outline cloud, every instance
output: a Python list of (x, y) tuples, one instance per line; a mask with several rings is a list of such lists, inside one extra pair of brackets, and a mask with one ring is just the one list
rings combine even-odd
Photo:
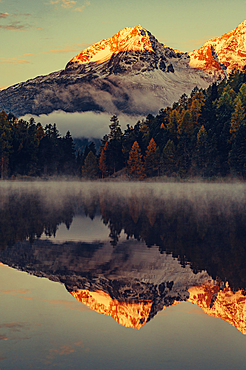
[(23, 64), (30, 63), (30, 61), (23, 59), (13, 58), (9, 58), (11, 59), (1, 60), (0, 63), (15, 64)]
[(27, 326), (25, 323), (20, 323), (12, 322), (14, 323), (10, 323), (0, 324), (0, 329), (8, 329), (13, 332), (19, 332), (19, 331)]
[(10, 14), (6, 13), (0, 13), (0, 19), (3, 18), (8, 18), (6, 17)]
[(28, 13), (11, 13), (11, 16), (16, 17), (23, 17), (21, 16), (28, 17), (33, 17), (32, 14)]
[(87, 2), (83, 5), (74, 9), (74, 11), (76, 11), (83, 12), (86, 7), (90, 5), (90, 1), (85, 1)]
[(0, 25), (0, 29), (7, 30), (21, 31), (31, 27), (30, 25), (24, 25), (19, 23), (21, 22), (13, 22), (7, 25)]
[(85, 8), (85, 5), (82, 6), (74, 9), (74, 11), (76, 11), (83, 12)]
[(50, 0), (50, 4), (53, 5), (58, 4), (62, 6), (60, 7), (66, 8), (64, 9), (71, 8), (75, 5), (76, 5), (77, 1), (71, 0)]
[[(83, 113), (66, 113), (62, 111), (57, 111), (47, 115), (33, 116), (36, 122), (40, 122), (44, 126), (50, 123), (56, 123), (59, 131), (61, 135), (65, 135), (68, 129), (73, 137), (101, 138), (105, 135), (109, 133), (109, 125), (112, 114), (104, 113), (85, 112)], [(135, 125), (137, 121), (143, 119), (143, 116), (131, 116), (124, 114), (119, 114), (118, 117), (123, 131), (128, 123), (131, 126)], [(29, 120), (32, 115), (27, 115), (21, 118), (25, 120)]]
[(0, 19), (4, 19), (7, 18), (9, 19), (9, 23), (7, 24), (0, 24), (0, 29), (4, 30), (21, 31), (32, 28), (35, 29), (41, 29), (41, 27), (36, 27), (24, 21), (24, 24), (22, 21), (24, 16), (24, 19), (30, 18), (34, 18), (36, 17), (31, 15), (33, 14), (27, 13), (0, 13)]
[(32, 53), (28, 53), (21, 55), (21, 57), (25, 57), (35, 55)]
[(75, 350), (71, 345), (64, 345), (62, 346), (58, 349), (50, 349), (50, 355), (52, 359), (53, 357), (54, 353), (56, 355), (68, 355), (76, 351)]
[(79, 349), (75, 347), (83, 348), (83, 351), (86, 352), (90, 352), (90, 350), (87, 346), (85, 349), (84, 343), (81, 341), (73, 344), (64, 344), (57, 348), (50, 349), (48, 355), (45, 357), (49, 360), (53, 360), (55, 357), (60, 356), (69, 355), (75, 352)]
[(62, 8), (67, 9), (72, 9), (74, 11), (83, 12), (86, 7), (90, 5), (90, 1), (86, 1), (83, 5), (79, 6), (75, 7), (77, 8), (74, 8), (77, 4), (78, 6), (77, 2), (76, 0), (50, 0), (49, 4), (54, 5), (60, 5)]

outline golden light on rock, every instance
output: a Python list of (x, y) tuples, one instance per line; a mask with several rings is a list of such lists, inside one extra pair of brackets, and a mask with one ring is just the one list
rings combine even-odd
[(211, 316), (220, 318), (225, 321), (231, 324), (244, 334), (246, 334), (246, 298), (241, 290), (234, 292), (227, 286), (223, 289), (220, 290), (220, 287), (216, 285), (203, 284), (198, 286), (193, 287), (188, 290), (190, 294), (188, 301), (198, 305), (206, 313)]
[(112, 299), (106, 292), (100, 291), (91, 292), (87, 290), (77, 290), (69, 293), (81, 303), (86, 305), (96, 312), (104, 314), (110, 316), (115, 320), (121, 325), (125, 327), (129, 327), (139, 329), (146, 324), (152, 305), (152, 301), (144, 301), (135, 303), (121, 302), (116, 299)]

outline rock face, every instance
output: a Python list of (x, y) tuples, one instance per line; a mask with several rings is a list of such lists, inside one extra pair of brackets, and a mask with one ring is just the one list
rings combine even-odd
[(220, 76), (224, 73), (225, 75), (229, 75), (234, 69), (242, 70), (246, 64), (246, 21), (241, 22), (236, 29), (224, 34), (220, 37), (213, 38), (208, 41), (200, 48), (196, 51), (189, 53), (190, 59), (190, 66), (196, 68), (201, 69), (210, 74), (214, 76)]
[(45, 76), (40, 76), (0, 91), (0, 110), (10, 111), (18, 116), (29, 114), (48, 114), (59, 109), (68, 112), (101, 111), (112, 113), (143, 114), (154, 113), (178, 100), (183, 93), (189, 94), (194, 87), (205, 88), (217, 78), (223, 78), (225, 74), (213, 76), (198, 68), (194, 68), (189, 65), (190, 57), (187, 53), (178, 52), (158, 42), (150, 32), (139, 25), (135, 27), (128, 27), (120, 31), (113, 37), (93, 45), (76, 56), (68, 63), (65, 69)]
[(214, 317), (218, 317), (225, 321), (229, 322), (231, 324), (244, 334), (246, 334), (246, 298), (245, 294), (241, 290), (234, 292), (227, 286), (223, 286), (219, 289), (218, 285), (208, 284), (203, 284), (198, 286), (190, 288), (189, 291), (190, 295), (188, 301), (189, 301), (201, 307), (203, 311), (209, 315)]

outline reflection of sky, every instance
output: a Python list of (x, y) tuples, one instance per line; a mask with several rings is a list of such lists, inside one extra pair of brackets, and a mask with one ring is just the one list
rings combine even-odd
[[(89, 217), (83, 216), (75, 216), (69, 230), (67, 228), (65, 224), (63, 223), (59, 226), (55, 237), (50, 237), (49, 239), (57, 243), (61, 243), (67, 241), (73, 241), (77, 242), (81, 241), (86, 242), (90, 242), (98, 240), (102, 241), (107, 240), (110, 232), (108, 226), (104, 225), (100, 217), (102, 216), (96, 215), (92, 221)], [(46, 239), (46, 235), (42, 235), (42, 239)]]
[(30, 367), (37, 369), (50, 369), (54, 366), (60, 369), (161, 369), (169, 370), (190, 369), (235, 369), (240, 370), (245, 369), (246, 351), (246, 338), (232, 326), (227, 323), (204, 314), (201, 309), (190, 303), (184, 302), (160, 312), (157, 316), (138, 331), (120, 326), (110, 317), (93, 312), (73, 298), (61, 284), (52, 282), (46, 279), (38, 278), (1, 265), (0, 270), (0, 369), (26, 369)]

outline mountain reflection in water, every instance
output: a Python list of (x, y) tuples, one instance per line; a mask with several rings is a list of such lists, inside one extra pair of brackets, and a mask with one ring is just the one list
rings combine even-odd
[[(197, 184), (123, 184), (91, 183), (39, 184), (7, 184), (1, 186), (0, 203), (0, 262), (28, 273), (62, 283), (75, 298), (98, 312), (112, 316), (120, 325), (139, 329), (155, 316), (160, 310), (183, 301), (188, 301), (198, 305), (208, 314), (229, 322), (246, 335), (246, 273), (245, 268), (246, 254), (246, 187), (241, 184), (227, 185)], [(68, 230), (73, 221), (79, 218), (82, 222), (86, 217), (97, 220), (99, 216), (108, 230), (108, 238), (94, 237), (93, 228), (90, 241), (61, 240), (56, 240), (60, 225), (65, 224)]]

